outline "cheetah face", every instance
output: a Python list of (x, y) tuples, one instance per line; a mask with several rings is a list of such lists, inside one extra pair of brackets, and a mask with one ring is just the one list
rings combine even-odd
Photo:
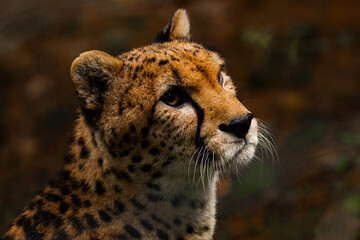
[(157, 34), (154, 44), (133, 50), (116, 58), (99, 51), (90, 51), (82, 54), (72, 63), (71, 76), (81, 103), (82, 111), (87, 124), (91, 128), (98, 140), (103, 142), (110, 159), (137, 159), (138, 155), (153, 165), (167, 165), (170, 160), (176, 159), (172, 166), (182, 174), (191, 165), (196, 169), (197, 164), (209, 165), (214, 171), (233, 164), (247, 164), (253, 156), (258, 142), (257, 131), (257, 121), (249, 111), (236, 98), (234, 85), (226, 70), (225, 61), (216, 53), (208, 50), (199, 44), (189, 41), (189, 21), (185, 11), (178, 11), (163, 31)]
[[(158, 100), (154, 110), (154, 116), (160, 124), (155, 127), (162, 133), (162, 138), (169, 142), (173, 142), (178, 148), (178, 153), (182, 153), (196, 164), (213, 165), (212, 168), (219, 169), (234, 164), (246, 165), (253, 158), (258, 141), (257, 132), (257, 121), (253, 116), (239, 101), (235, 96), (235, 89), (231, 79), (225, 68), (225, 61), (216, 53), (207, 50), (196, 44), (178, 43), (184, 49), (194, 57), (171, 64), (168, 70), (171, 74), (159, 78), (156, 85)], [(178, 59), (186, 59), (181, 53)]]

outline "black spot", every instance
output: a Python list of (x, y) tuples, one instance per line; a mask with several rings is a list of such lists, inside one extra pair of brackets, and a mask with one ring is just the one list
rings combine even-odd
[(137, 73), (139, 70), (139, 64), (135, 69), (135, 73)]
[(138, 155), (136, 155), (132, 157), (132, 163), (138, 163), (142, 161), (142, 157)]
[(114, 188), (115, 192), (118, 193), (122, 192), (122, 189), (117, 185), (115, 185)]
[(146, 149), (149, 145), (148, 141), (144, 140), (142, 141), (141, 142), (141, 147), (142, 149)]
[(129, 154), (129, 150), (125, 149), (127, 150), (125, 150), (121, 153), (119, 154), (122, 156), (127, 156)]
[(76, 195), (75, 194), (71, 194), (71, 199), (74, 204), (78, 207), (82, 206), (81, 205), (81, 201), (80, 198)]
[(36, 202), (39, 208), (42, 208), (40, 207), (44, 205), (44, 203), (43, 199), (38, 199)]
[(121, 202), (118, 200), (115, 201), (115, 206), (117, 213), (123, 213), (125, 210), (125, 205)]
[(60, 188), (59, 189), (63, 195), (66, 195), (70, 194), (70, 190), (68, 185), (62, 185), (58, 187)]
[(175, 208), (179, 207), (180, 205), (181, 207), (182, 201), (182, 197), (177, 196), (175, 197), (171, 200), (172, 207), (173, 206)]
[(96, 193), (99, 195), (103, 195), (105, 193), (105, 189), (101, 181), (99, 180), (97, 180), (96, 183)]
[(144, 61), (147, 63), (151, 63), (156, 61), (156, 58), (154, 57), (150, 57), (152, 58), (148, 58)]
[(103, 170), (102, 174), (104, 178), (110, 174), (111, 172), (112, 171), (108, 169), (104, 171)]
[(180, 219), (176, 217), (175, 217), (173, 221), (174, 224), (176, 225), (180, 225), (182, 223)]
[(142, 237), (140, 233), (132, 226), (128, 224), (125, 224), (124, 229), (125, 227), (126, 232), (132, 237), (138, 239), (140, 239)]
[(132, 77), (132, 78), (134, 81), (137, 77), (137, 73), (136, 71)]
[(117, 155), (113, 150), (109, 149), (108, 148), (108, 152), (114, 157), (117, 157)]
[(155, 221), (164, 225), (167, 229), (171, 229), (171, 226), (168, 224), (163, 220), (153, 213), (151, 214), (151, 218)]
[(136, 128), (132, 123), (130, 126), (130, 130), (133, 132), (136, 132)]
[(78, 145), (83, 146), (84, 145), (84, 141), (83, 137), (80, 137), (78, 140)]
[(143, 172), (149, 172), (151, 170), (152, 166), (153, 165), (146, 163), (148, 164), (145, 164), (139, 169)]
[(84, 163), (80, 163), (78, 166), (78, 168), (81, 172), (82, 171), (84, 167)]
[(165, 163), (164, 161), (161, 167), (163, 168), (167, 166), (172, 162), (170, 161), (166, 161)]
[(163, 199), (163, 197), (157, 194), (149, 193), (147, 196), (149, 201), (155, 202), (162, 201)]
[(65, 202), (61, 201), (63, 202), (60, 202), (59, 210), (61, 214), (62, 212), (62, 214), (68, 211), (69, 207), (69, 205)]
[(149, 128), (148, 127), (144, 127), (143, 129), (142, 127), (141, 134), (143, 138), (147, 137), (149, 132)]
[(95, 219), (91, 214), (87, 213), (86, 212), (83, 216), (84, 219), (85, 217), (86, 222), (90, 228), (95, 228), (99, 226), (98, 222)]
[(74, 216), (72, 216), (68, 218), (68, 220), (72, 226), (77, 232), (78, 233), (82, 233), (84, 231), (84, 227), (80, 220), (76, 217)]
[(167, 60), (162, 60), (160, 61), (159, 61), (158, 65), (161, 66), (169, 63), (169, 61)]
[(22, 226), (25, 234), (26, 239), (37, 240), (42, 240), (43, 238), (43, 234), (39, 233), (31, 224), (29, 219), (26, 219), (24, 216), (17, 221), (17, 225)]
[(23, 215), (16, 221), (16, 225), (19, 226), (23, 226), (31, 223), (30, 222), (26, 217), (26, 216)]
[(156, 172), (152, 174), (151, 177), (151, 178), (156, 179), (161, 177), (162, 176), (161, 172)]
[(179, 236), (176, 240), (185, 240), (183, 237)]
[(101, 168), (103, 165), (103, 159), (101, 158), (100, 157), (97, 161), (98, 164)]
[(130, 140), (130, 135), (129, 134), (125, 134), (123, 138), (124, 142), (129, 143), (130, 143), (131, 139)]
[(33, 217), (35, 223), (40, 223), (44, 225), (45, 226), (47, 226), (56, 219), (57, 216), (54, 214), (48, 211), (38, 210)]
[(103, 210), (101, 210), (98, 212), (101, 219), (106, 222), (110, 222), (112, 219), (112, 217), (107, 213)]
[(64, 162), (65, 164), (69, 164), (73, 162), (73, 155), (67, 154), (69, 155), (64, 155)]
[(154, 229), (152, 224), (148, 221), (144, 219), (142, 220), (140, 221), (142, 222), (140, 222), (142, 226), (146, 229), (150, 231)]
[(158, 235), (159, 239), (164, 240), (168, 240), (169, 239), (168, 234), (160, 229), (157, 230), (157, 237)]
[(89, 154), (89, 153), (86, 147), (84, 146), (83, 146), (80, 152), (80, 153), (79, 157), (82, 158), (88, 158)]
[(130, 164), (129, 166), (128, 164), (128, 171), (130, 172), (134, 172), (135, 170), (134, 165)]
[(188, 225), (186, 227), (186, 232), (189, 234), (193, 234), (194, 232), (194, 230), (192, 226)]
[(137, 209), (141, 210), (145, 209), (145, 205), (144, 205), (139, 202), (134, 198), (133, 199), (132, 197), (131, 202)]
[(114, 168), (112, 168), (112, 171), (116, 178), (120, 180), (123, 180), (121, 179), (128, 181), (128, 182), (132, 182), (132, 181), (131, 177), (128, 175), (129, 174), (123, 171), (119, 171)]
[(159, 154), (159, 149), (157, 148), (152, 148), (149, 150), (150, 154), (152, 154), (154, 156)]
[(160, 191), (160, 186), (157, 184), (151, 182), (147, 182), (147, 186), (150, 190), (151, 189), (155, 190)]
[(58, 216), (54, 219), (53, 224), (53, 226), (57, 229), (64, 225), (64, 222), (62, 218)]
[(45, 193), (45, 199), (51, 202), (58, 202), (62, 200), (62, 197), (59, 196), (55, 194), (49, 193)]
[(76, 190), (80, 188), (80, 186), (79, 182), (75, 180), (71, 180), (70, 182), (72, 189)]
[(80, 184), (81, 190), (84, 194), (85, 193), (88, 192), (90, 188), (89, 184), (84, 181), (86, 180), (82, 180)]
[(91, 202), (89, 200), (85, 200), (83, 203), (83, 204), (85, 207), (89, 207), (92, 206)]
[(122, 115), (123, 112), (125, 108), (124, 107), (122, 104), (122, 102), (119, 102), (119, 107), (118, 114), (121, 115)]

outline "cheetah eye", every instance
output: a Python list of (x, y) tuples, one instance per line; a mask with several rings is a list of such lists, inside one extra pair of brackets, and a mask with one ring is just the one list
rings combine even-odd
[(218, 75), (220, 85), (223, 85), (223, 77), (220, 71)]
[(164, 94), (161, 98), (160, 100), (167, 104), (168, 105), (173, 107), (177, 107), (183, 104), (184, 102), (184, 98), (180, 88), (172, 87), (166, 92)]

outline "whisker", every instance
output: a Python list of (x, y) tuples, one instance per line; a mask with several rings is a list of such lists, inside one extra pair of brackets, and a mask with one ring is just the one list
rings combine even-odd
[(190, 159), (188, 166), (188, 170), (187, 172), (189, 185), (190, 183), (192, 187), (193, 186), (190, 180), (190, 169), (192, 162), (193, 164), (193, 159), (194, 157), (200, 149), (198, 147), (194, 152)]
[(260, 150), (262, 162), (265, 154), (265, 157), (270, 158), (273, 163), (277, 166), (279, 165), (279, 159), (275, 142), (275, 139), (271, 133), (270, 130), (261, 119), (257, 119), (258, 123), (258, 135), (259, 143), (258, 145)]

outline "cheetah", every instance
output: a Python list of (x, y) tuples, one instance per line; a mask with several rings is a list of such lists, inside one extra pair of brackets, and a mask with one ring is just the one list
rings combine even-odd
[(162, 31), (157, 34), (153, 43), (115, 57), (103, 52), (94, 50), (83, 53), (72, 62), (70, 73), (80, 104), (79, 115), (74, 128), (74, 133), (64, 165), (54, 180), (49, 181), (45, 189), (37, 194), (24, 211), (10, 226), (3, 239), (53, 240), (78, 239), (91, 240), (106, 239), (134, 239), (185, 240), (212, 239), (215, 225), (216, 205), (216, 185), (221, 169), (248, 165), (253, 157), (258, 143), (258, 122), (236, 97), (235, 88), (227, 70), (227, 63), (218, 53), (208, 50), (200, 44), (191, 41), (189, 20), (186, 10), (178, 9)]

